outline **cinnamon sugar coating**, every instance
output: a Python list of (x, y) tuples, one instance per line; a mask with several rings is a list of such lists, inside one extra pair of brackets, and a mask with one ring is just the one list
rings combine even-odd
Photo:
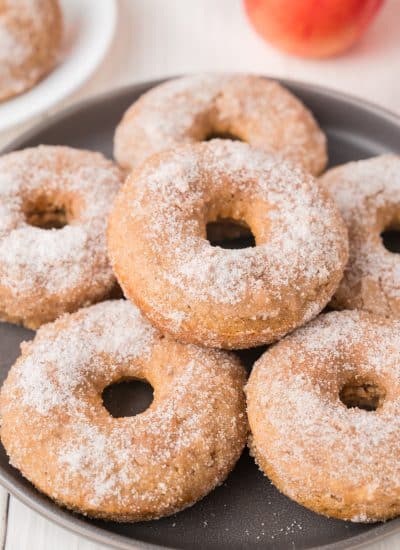
[(384, 246), (381, 235), (384, 230), (400, 228), (400, 157), (395, 155), (383, 155), (371, 159), (348, 163), (330, 170), (320, 178), (320, 182), (336, 201), (348, 229), (349, 237), (349, 260), (341, 283), (333, 298), (333, 307), (351, 309), (361, 309), (389, 317), (400, 318), (400, 256), (387, 250)]
[(143, 94), (127, 111), (116, 130), (114, 144), (114, 156), (123, 168), (130, 169), (136, 166), (151, 154), (178, 146), (206, 140), (216, 136), (233, 137), (271, 153), (279, 153), (315, 175), (321, 173), (327, 161), (326, 138), (310, 111), (294, 96), (277, 82), (253, 75), (239, 74), (198, 74), (168, 81)]
[(12, 97), (29, 89), (47, 74), (54, 66), (58, 57), (61, 44), (63, 27), (62, 15), (58, 0), (0, 0), (0, 102)]
[[(153, 156), (132, 172), (118, 195), (109, 219), (108, 234), (108, 247), (113, 268), (126, 296), (137, 304), (154, 325), (180, 340), (213, 347), (244, 348), (272, 342), (317, 315), (330, 299), (340, 281), (347, 258), (347, 233), (336, 206), (310, 175), (288, 162), (243, 143), (216, 139), (210, 142), (185, 146)], [(257, 247), (229, 250), (210, 245), (206, 237), (206, 223), (226, 218), (246, 222), (254, 234)]]
[[(41, 491), (61, 505), (90, 516), (117, 521), (135, 521), (153, 519), (176, 512), (195, 503), (225, 479), (242, 452), (247, 436), (244, 393), (245, 373), (237, 358), (228, 353), (178, 343), (164, 337), (147, 322), (135, 306), (124, 300), (101, 303), (68, 315), (40, 328), (34, 340), (22, 345), (22, 354), (10, 371), (0, 393), (1, 439), (12, 464)], [(154, 388), (154, 399), (147, 411), (132, 417), (113, 418), (102, 404), (102, 393), (105, 387), (126, 378), (146, 379)]]
[[(328, 516), (358, 522), (372, 522), (385, 520), (400, 515), (400, 322), (360, 311), (342, 311), (322, 315), (269, 349), (255, 364), (246, 387), (248, 417), (251, 431), (250, 449), (261, 469), (286, 496), (316, 512)], [(374, 398), (376, 410), (365, 410), (351, 404), (349, 409), (341, 400), (340, 395), (346, 387), (353, 390), (350, 397), (364, 400), (369, 396)]]
[(0, 158), (0, 319), (34, 328), (53, 320), (61, 314), (103, 299), (113, 292), (116, 283), (107, 257), (105, 237), (106, 219), (113, 200), (122, 182), (122, 175), (118, 167), (98, 153), (57, 146), (41, 146), (7, 154)]

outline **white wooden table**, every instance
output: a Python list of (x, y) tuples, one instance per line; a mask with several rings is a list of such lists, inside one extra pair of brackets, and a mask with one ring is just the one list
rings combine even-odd
[[(77, 93), (66, 101), (64, 105), (106, 90), (137, 81), (188, 72), (219, 70), (250, 71), (313, 82), (354, 94), (384, 106), (400, 114), (400, 43), (398, 38), (400, 26), (400, 0), (387, 0), (384, 9), (363, 40), (346, 56), (327, 61), (306, 61), (287, 57), (269, 47), (256, 36), (248, 24), (243, 12), (240, 0), (120, 0), (120, 13), (118, 29), (111, 51), (96, 75)], [(0, 550), (100, 550), (104, 548), (67, 532), (43, 518), (0, 489)], [(368, 550), (394, 550), (400, 548), (400, 534), (370, 546)], [(29, 123), (0, 135), (0, 148), (36, 121)]]

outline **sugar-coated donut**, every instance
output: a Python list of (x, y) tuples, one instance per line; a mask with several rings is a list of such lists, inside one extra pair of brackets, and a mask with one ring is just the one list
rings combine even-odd
[(58, 146), (42, 146), (8, 154), (0, 158), (0, 319), (15, 323), (21, 323), (30, 328), (37, 328), (40, 324), (53, 320), (62, 313), (73, 310), (104, 298), (115, 288), (115, 280), (107, 256), (105, 237), (106, 220), (112, 201), (122, 182), (122, 173), (114, 163), (104, 158), (101, 154)]
[(250, 448), (260, 468), (285, 495), (316, 512), (329, 516), (357, 522), (371, 522), (384, 520), (400, 515), (400, 322), (360, 311), (342, 311), (322, 315), (269, 349), (255, 364), (246, 388), (249, 422), (251, 431)]
[(62, 15), (58, 0), (0, 0), (0, 101), (4, 100), (19, 94), (29, 89), (48, 73), (56, 63), (59, 53), (62, 36)]
[(314, 174), (321, 173), (327, 162), (326, 139), (310, 111), (292, 94), (277, 82), (253, 75), (237, 74), (198, 74), (168, 81), (157, 86), (141, 96), (126, 112), (115, 133), (114, 150), (115, 157), (122, 167), (129, 169), (134, 167), (151, 154), (180, 145), (203, 141), (213, 137), (225, 136), (240, 140), (273, 153), (279, 153)]
[[(211, 142), (185, 146), (153, 156), (131, 173), (117, 198), (109, 219), (108, 248), (115, 273), (126, 295), (136, 303), (155, 326), (181, 340), (213, 347), (244, 348), (273, 341), (312, 318), (326, 305), (340, 281), (347, 258), (347, 233), (335, 204), (310, 175), (288, 162), (242, 143), (225, 140), (212, 140)], [(250, 248), (230, 250), (211, 245), (206, 236), (206, 223), (221, 219), (232, 219), (247, 223), (254, 234), (257, 246)]]
[[(40, 328), (33, 342), (23, 344), (22, 354), (10, 371), (0, 394), (1, 439), (12, 464), (41, 491), (62, 505), (90, 516), (117, 521), (147, 520), (174, 513), (196, 502), (224, 480), (239, 457), (247, 439), (247, 424), (244, 394), (245, 372), (237, 358), (228, 353), (175, 342), (162, 336), (142, 317), (138, 309), (127, 301), (121, 300), (101, 303), (68, 315)], [(128, 378), (147, 380), (154, 387), (154, 400), (147, 410), (133, 417), (113, 418), (102, 404), (102, 393), (105, 387)]]
[(361, 309), (391, 317), (400, 318), (400, 256), (385, 249), (381, 236), (382, 231), (389, 229), (396, 229), (400, 227), (400, 157), (395, 155), (382, 155), (382, 156), (356, 162), (352, 162), (329, 170), (320, 180), (322, 184), (337, 202), (349, 232), (349, 261), (344, 273), (344, 277), (333, 299), (334, 307), (349, 309)]

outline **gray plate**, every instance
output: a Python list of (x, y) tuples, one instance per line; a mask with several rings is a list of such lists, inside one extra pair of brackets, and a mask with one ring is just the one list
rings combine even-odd
[[(246, 451), (234, 471), (225, 483), (195, 506), (175, 516), (147, 523), (121, 524), (93, 521), (63, 510), (39, 493), (10, 466), (2, 446), (0, 452), (0, 482), (23, 502), (53, 521), (75, 532), (107, 545), (119, 548), (163, 548), (212, 550), (217, 549), (300, 549), (323, 548), (327, 550), (351, 548), (400, 530), (400, 519), (377, 525), (362, 525), (327, 519), (302, 508), (280, 494), (258, 470)], [(376, 107), (331, 91), (304, 84), (285, 82), (287, 86), (309, 106), (328, 135), (331, 165), (390, 151), (398, 152), (400, 141), (400, 119)], [(8, 150), (41, 144), (62, 144), (101, 151), (111, 157), (113, 131), (123, 112), (137, 97), (156, 83), (151, 82), (122, 89), (65, 110), (41, 124), (9, 146)], [(0, 327), (0, 376), (2, 381), (18, 354), (20, 341), (32, 337), (31, 332), (3, 323)], [(261, 350), (253, 350), (240, 353), (249, 368)]]

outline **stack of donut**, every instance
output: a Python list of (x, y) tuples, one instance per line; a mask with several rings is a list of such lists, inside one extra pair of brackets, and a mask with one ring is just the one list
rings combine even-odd
[[(0, 157), (0, 318), (39, 330), (10, 370), (0, 394), (1, 438), (12, 465), (44, 493), (63, 506), (93, 517), (118, 521), (140, 521), (172, 514), (196, 502), (227, 478), (247, 442), (259, 467), (286, 496), (323, 515), (361, 522), (381, 521), (400, 514), (400, 295), (400, 266), (398, 258), (382, 246), (381, 232), (400, 225), (400, 158), (385, 156), (337, 167), (318, 177), (327, 165), (326, 138), (312, 115), (300, 101), (278, 83), (251, 75), (198, 75), (165, 82), (146, 93), (128, 109), (115, 132), (115, 164), (96, 153), (55, 146), (40, 146)], [(154, 400), (147, 410), (132, 417), (113, 418), (102, 404), (103, 389), (126, 379), (146, 380), (154, 389)], [(237, 356), (231, 350), (271, 344), (254, 366), (248, 380)], [(333, 311), (319, 315), (328, 304)], [(231, 246), (239, 240), (246, 247)]]

